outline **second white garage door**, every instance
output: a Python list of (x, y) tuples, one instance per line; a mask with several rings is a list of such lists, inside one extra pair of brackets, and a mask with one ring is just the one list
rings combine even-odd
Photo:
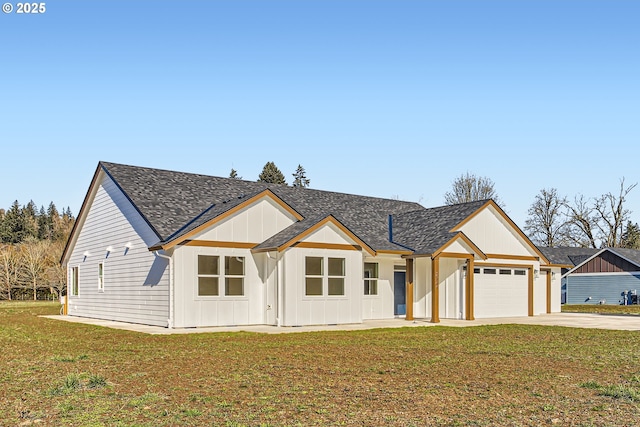
[(474, 270), (474, 312), (476, 318), (507, 317), (528, 316), (528, 270), (515, 268), (480, 267)]

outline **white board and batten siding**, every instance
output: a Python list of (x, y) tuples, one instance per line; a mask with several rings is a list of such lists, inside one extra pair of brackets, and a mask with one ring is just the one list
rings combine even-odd
[[(242, 248), (196, 246), (177, 246), (173, 253), (176, 285), (180, 287), (175, 294), (174, 327), (185, 327), (271, 324), (275, 323), (274, 292), (275, 263), (264, 253), (253, 254), (250, 249)], [(191, 240), (217, 242), (259, 243), (267, 239), (295, 222), (295, 217), (272, 199), (266, 195), (245, 208), (214, 224), (209, 228), (191, 237)], [(199, 255), (219, 256), (220, 270), (224, 269), (224, 260), (225, 256), (244, 257), (243, 296), (225, 296), (223, 291), (224, 281), (221, 274), (219, 284), (220, 296), (198, 296), (198, 259)]]
[[(69, 257), (67, 265), (69, 278), (73, 267), (78, 267), (78, 296), (69, 295), (69, 315), (113, 320), (161, 326), (167, 326), (169, 314), (169, 271), (166, 260), (157, 258), (147, 250), (149, 246), (157, 242), (158, 238), (127, 199), (108, 176), (101, 172), (85, 218)], [(103, 291), (98, 289), (98, 264), (103, 262)]]
[[(382, 256), (370, 257), (364, 259), (364, 263), (378, 263), (377, 295), (363, 295), (362, 306), (362, 319), (365, 320), (394, 318), (394, 266), (404, 264), (405, 260)], [(363, 278), (362, 291), (364, 293), (364, 280)]]
[(497, 213), (493, 207), (489, 207), (481, 211), (459, 229), (486, 254), (507, 254), (517, 256), (538, 256), (532, 249), (501, 215)]
[[(294, 246), (285, 250), (282, 255), (283, 269), (284, 306), (283, 325), (288, 326), (358, 323), (362, 323), (363, 271), (363, 255), (361, 251), (357, 250), (298, 248)], [(311, 296), (305, 295), (305, 257), (321, 257), (324, 263), (323, 295)], [(327, 288), (328, 279), (327, 266), (327, 258), (343, 258), (345, 263), (344, 294), (339, 296), (328, 295)], [(307, 243), (354, 244), (350, 239), (331, 223), (328, 223), (300, 241)]]

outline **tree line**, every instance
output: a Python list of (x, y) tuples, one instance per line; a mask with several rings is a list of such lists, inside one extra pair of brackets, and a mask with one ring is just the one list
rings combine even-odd
[[(288, 185), (284, 175), (281, 171), (275, 164), (276, 163), (270, 161), (266, 163), (258, 177), (257, 181), (262, 182), (283, 185)], [(307, 188), (310, 184), (310, 179), (307, 178), (305, 169), (299, 164), (296, 170), (293, 174), (294, 179), (292, 183), (292, 187)], [(236, 179), (242, 179), (242, 177), (238, 176), (238, 172), (232, 168), (229, 175), (229, 178)]]
[(66, 271), (60, 264), (60, 259), (71, 230), (76, 220), (68, 207), (60, 212), (52, 201), (46, 210), (42, 205), (38, 210), (33, 200), (23, 206), (16, 200), (8, 210), (0, 209), (0, 299), (46, 299), (50, 297), (56, 298), (63, 293), (66, 285)]
[[(551, 247), (589, 247), (593, 248), (614, 247), (640, 249), (640, 226), (631, 220), (631, 212), (625, 205), (629, 194), (638, 184), (628, 184), (621, 178), (618, 190), (597, 196), (587, 196), (579, 194), (570, 199), (565, 195), (561, 195), (556, 188), (543, 188), (535, 197), (534, 201), (528, 210), (528, 216), (525, 222), (524, 230), (536, 245)], [(454, 179), (451, 190), (445, 193), (444, 200), (448, 205), (486, 199), (490, 198), (500, 204), (494, 182), (489, 178), (483, 177), (467, 172)]]

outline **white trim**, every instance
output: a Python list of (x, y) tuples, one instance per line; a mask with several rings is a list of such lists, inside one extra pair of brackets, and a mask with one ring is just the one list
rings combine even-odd
[(605, 276), (625, 276), (627, 275), (640, 276), (640, 271), (636, 271), (634, 272), (604, 272), (600, 273), (596, 272), (584, 273), (574, 273), (571, 275), (575, 277), (594, 276), (598, 277)]

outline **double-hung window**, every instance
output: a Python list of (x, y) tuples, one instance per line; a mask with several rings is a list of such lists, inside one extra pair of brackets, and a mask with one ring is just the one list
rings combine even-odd
[(378, 295), (377, 283), (378, 284), (378, 263), (364, 263), (364, 295)]
[(219, 256), (198, 255), (198, 296), (219, 296)]
[(225, 259), (225, 296), (244, 296), (244, 257), (226, 256)]
[(323, 296), (323, 285), (324, 257), (305, 257), (305, 296)]
[(345, 293), (345, 258), (328, 258), (328, 295), (335, 296), (343, 296)]

